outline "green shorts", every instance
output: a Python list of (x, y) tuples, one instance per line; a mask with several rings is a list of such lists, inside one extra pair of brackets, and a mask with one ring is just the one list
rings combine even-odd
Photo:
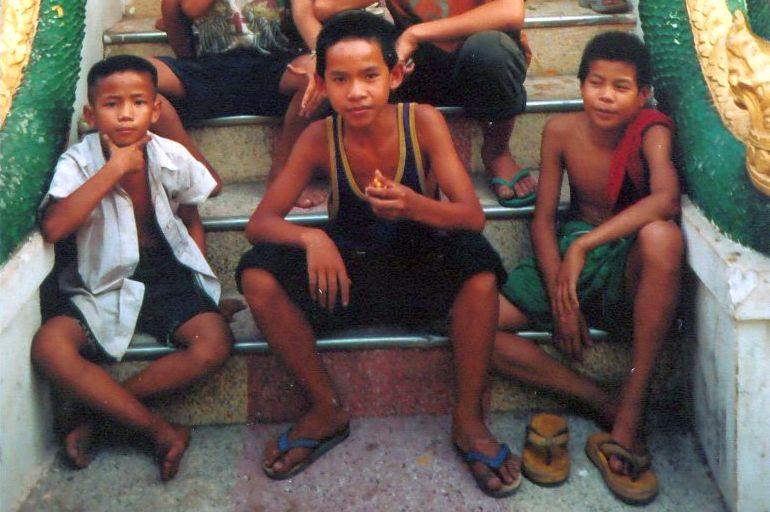
[[(578, 279), (577, 293), (581, 308), (591, 326), (612, 330), (628, 323), (630, 316), (625, 291), (625, 267), (627, 257), (635, 237), (623, 237), (595, 248), (587, 255), (585, 265)], [(524, 260), (510, 272), (508, 278), (501, 291), (504, 296), (531, 319), (539, 328), (552, 329), (551, 306), (545, 283), (534, 259), (530, 257)], [(563, 225), (558, 234), (560, 255), (564, 255), (569, 247), (575, 240), (595, 227), (587, 222), (574, 220)]]

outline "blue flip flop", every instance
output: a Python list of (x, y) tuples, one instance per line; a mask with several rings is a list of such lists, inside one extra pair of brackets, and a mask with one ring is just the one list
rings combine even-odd
[(298, 463), (285, 473), (280, 473), (276, 472), (269, 467), (263, 466), (263, 470), (268, 477), (275, 480), (282, 480), (290, 478), (302, 472), (320, 457), (327, 452), (346, 439), (350, 433), (350, 427), (349, 424), (342, 429), (327, 437), (320, 439), (304, 438), (300, 438), (289, 440), (288, 436), (291, 430), (291, 428), (281, 433), (278, 438), (278, 446), (281, 456), (296, 448), (307, 448), (312, 450), (306, 459)]
[[(534, 205), (536, 197), (536, 191), (534, 190), (523, 196), (514, 196), (510, 198), (498, 198), (499, 204), (505, 207), (514, 208)], [(521, 168), (511, 180), (507, 180), (497, 177), (490, 179), (490, 185), (500, 185), (514, 190), (516, 184), (527, 177), (531, 176), (531, 168)]]
[[(455, 449), (465, 463), (470, 464), (476, 462), (480, 462), (499, 475), (499, 469), (512, 452), (507, 444), (502, 443), (495, 457), (490, 457), (479, 452), (473, 451), (464, 451), (456, 444), (454, 445)], [(518, 489), (522, 481), (522, 476), (520, 472), (518, 476), (511, 484), (504, 484), (500, 489), (493, 491), (487, 487), (487, 481), (483, 479), (481, 475), (471, 471), (479, 489), (487, 495), (494, 498), (503, 498), (514, 494)]]

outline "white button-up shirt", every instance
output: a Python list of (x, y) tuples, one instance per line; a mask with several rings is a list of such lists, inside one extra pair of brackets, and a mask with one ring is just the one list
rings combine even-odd
[[(128, 348), (143, 301), (144, 284), (130, 279), (139, 263), (138, 236), (132, 200), (118, 183), (100, 202), (76, 232), (77, 260), (59, 275), (60, 288), (81, 312), (99, 343), (109, 355), (120, 360)], [(220, 284), (203, 255), (176, 213), (180, 204), (201, 204), (217, 184), (204, 166), (192, 157), (184, 147), (173, 141), (151, 134), (151, 139), (146, 146), (148, 179), (152, 205), (159, 228), (178, 261), (192, 271), (197, 285), (217, 304), (220, 296)], [(98, 133), (86, 135), (83, 141), (71, 147), (59, 158), (49, 190), (41, 205), (41, 212), (51, 200), (67, 197), (98, 172), (106, 164)]]

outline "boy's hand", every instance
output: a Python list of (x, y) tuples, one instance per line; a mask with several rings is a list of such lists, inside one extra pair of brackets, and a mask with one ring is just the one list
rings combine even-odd
[(130, 174), (136, 172), (140, 172), (144, 170), (146, 165), (145, 158), (145, 146), (150, 140), (150, 136), (147, 134), (135, 143), (122, 147), (118, 147), (107, 134), (101, 134), (102, 148), (106, 148), (108, 161), (116, 166), (120, 170), (122, 175)]
[(576, 240), (568, 249), (562, 260), (557, 277), (557, 305), (561, 312), (569, 312), (575, 310), (579, 310), (580, 307), (576, 291), (578, 278), (584, 267), (586, 259), (586, 252)]
[(410, 28), (407, 28), (398, 38), (395, 45), (398, 58), (398, 61), (404, 63), (404, 70), (407, 75), (414, 71), (414, 63), (411, 58), (418, 47), (419, 43)]
[(583, 361), (583, 348), (592, 346), (593, 342), (591, 338), (587, 323), (582, 312), (578, 310), (576, 313), (572, 313), (559, 316), (554, 315), (554, 341), (561, 352), (574, 360), (579, 361)]
[(299, 115), (304, 117), (308, 117), (314, 113), (325, 99), (325, 95), (322, 90), (318, 87), (315, 77), (315, 54), (300, 57), (287, 66), (288, 70), (295, 75), (306, 76), (308, 81), (301, 103)]
[(234, 320), (234, 315), (246, 307), (243, 301), (239, 299), (235, 298), (221, 298), (218, 305), (220, 312), (227, 322), (230, 323)]
[(339, 293), (342, 306), (346, 307), (349, 303), (350, 280), (347, 274), (346, 267), (337, 247), (327, 234), (321, 231), (314, 231), (306, 240), (305, 246), (307, 259), (309, 291), (311, 298), (330, 311), (333, 311)]
[(365, 188), (365, 192), (367, 200), (371, 206), (374, 213), (379, 217), (389, 220), (395, 220), (403, 218), (410, 218), (410, 207), (411, 201), (415, 194), (413, 190), (384, 176), (379, 170), (375, 170), (375, 175), (371, 183)]

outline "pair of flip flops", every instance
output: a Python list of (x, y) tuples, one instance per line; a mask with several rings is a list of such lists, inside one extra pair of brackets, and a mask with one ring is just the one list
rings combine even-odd
[(350, 433), (350, 428), (349, 424), (342, 429), (327, 437), (320, 439), (305, 438), (289, 439), (290, 429), (281, 433), (278, 438), (278, 448), (281, 456), (296, 448), (306, 448), (311, 450), (310, 454), (302, 461), (298, 463), (286, 472), (276, 472), (271, 467), (263, 466), (264, 473), (270, 478), (276, 480), (282, 480), (290, 478), (300, 473), (306, 469), (320, 457), (346, 439)]
[[(509, 198), (502, 198), (498, 196), (498, 203), (505, 207), (515, 208), (533, 205), (536, 198), (536, 191), (534, 190), (523, 196), (519, 196), (515, 195)], [(495, 177), (490, 180), (490, 186), (503, 186), (510, 189), (515, 192), (515, 186), (521, 181), (531, 176), (532, 168), (521, 168), (511, 180), (506, 180), (499, 177)]]
[[(599, 432), (590, 435), (586, 441), (585, 450), (588, 457), (600, 472), (604, 481), (611, 492), (624, 502), (636, 505), (646, 504), (653, 500), (658, 492), (657, 478), (651, 468), (651, 460), (648, 454), (639, 455), (631, 452), (612, 439), (611, 434), (604, 432)], [(561, 416), (545, 413), (534, 415), (527, 428), (527, 435), (524, 449), (522, 453), (522, 471), (527, 478), (534, 483), (544, 486), (553, 486), (561, 484), (568, 478), (570, 470), (570, 461), (568, 448), (569, 434), (566, 420)], [(619, 474), (611, 469), (609, 461), (612, 456), (619, 458), (627, 467), (629, 474)]]
[[(498, 475), (501, 467), (511, 454), (511, 450), (507, 444), (503, 443), (494, 457), (490, 457), (479, 452), (473, 451), (464, 451), (456, 444), (454, 445), (455, 449), (464, 462), (468, 464), (479, 462), (483, 464)], [(503, 498), (511, 495), (517, 491), (522, 481), (521, 473), (511, 484), (503, 484), (500, 489), (494, 490), (488, 488), (488, 482), (481, 474), (471, 471), (479, 489), (487, 495), (494, 498)]]
[(629, 12), (633, 6), (626, 0), (579, 0), (579, 5), (585, 8), (589, 8), (600, 14), (616, 14)]

